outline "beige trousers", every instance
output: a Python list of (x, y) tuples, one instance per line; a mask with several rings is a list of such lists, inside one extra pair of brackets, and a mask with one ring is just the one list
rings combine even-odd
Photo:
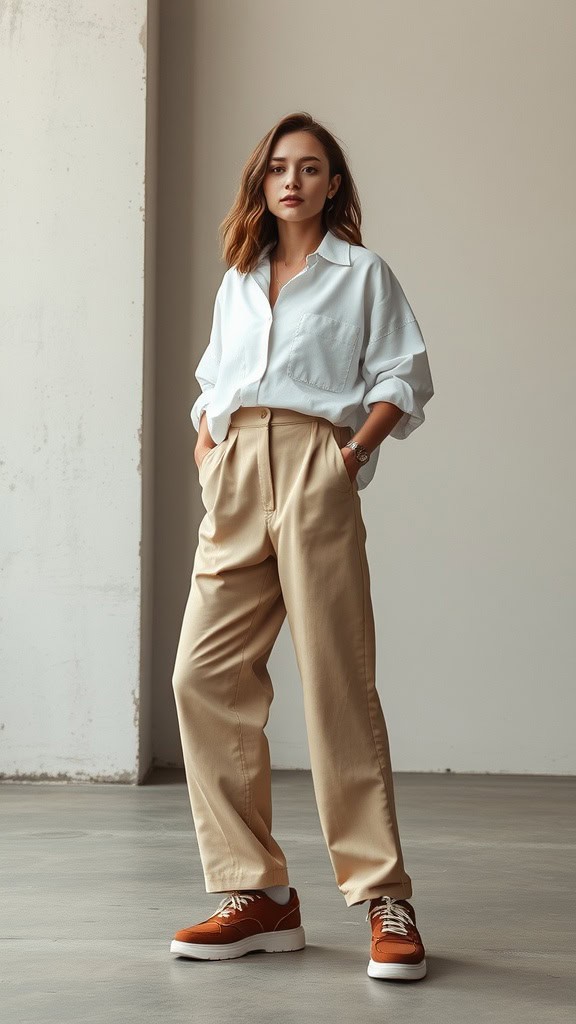
[(353, 432), (325, 419), (287, 409), (241, 407), (233, 413), (226, 438), (204, 456), (198, 470), (204, 508), (172, 678), (189, 794), (207, 893), (289, 884), (285, 855), (271, 833), (272, 809), (269, 745), (264, 731), (274, 691), (266, 663), (287, 614), (301, 681), (315, 799), (336, 882), (349, 907), (382, 894), (408, 899), (412, 894), (411, 880), (404, 868), (396, 815), (387, 730), (375, 682), (375, 631), (359, 493), (339, 450)]

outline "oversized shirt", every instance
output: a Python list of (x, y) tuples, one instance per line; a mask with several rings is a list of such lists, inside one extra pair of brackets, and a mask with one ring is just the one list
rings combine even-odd
[[(216, 295), (209, 342), (194, 372), (202, 390), (189, 413), (197, 432), (204, 409), (211, 438), (218, 444), (226, 438), (232, 412), (241, 406), (282, 407), (323, 417), (336, 425), (350, 426), (355, 434), (366, 420), (374, 402), (386, 401), (395, 405), (404, 412), (388, 436), (403, 440), (425, 420), (424, 407), (434, 393), (426, 347), (415, 316), (399, 282), (387, 262), (375, 252), (342, 239), (328, 229), (317, 249), (306, 257), (306, 266), (283, 286), (272, 309), (269, 301), (271, 242), (262, 249), (257, 266), (246, 274), (232, 267), (226, 271)], [(375, 474), (380, 445), (356, 474), (357, 490), (366, 487)]]

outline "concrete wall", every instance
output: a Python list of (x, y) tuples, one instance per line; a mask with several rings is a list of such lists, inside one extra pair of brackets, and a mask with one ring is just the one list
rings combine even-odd
[[(201, 515), (189, 409), (198, 391), (192, 372), (208, 339), (213, 299), (225, 267), (219, 262), (217, 228), (234, 198), (242, 165), (257, 140), (281, 115), (303, 108), (322, 120), (344, 141), (362, 200), (364, 242), (387, 259), (403, 284), (427, 339), (436, 391), (423, 426), (405, 442), (385, 440), (376, 477), (361, 497), (368, 536), (378, 647), (378, 685), (389, 727), (394, 769), (408, 771), (574, 773), (576, 764), (572, 724), (575, 708), (574, 589), (576, 548), (573, 538), (576, 344), (574, 335), (575, 225), (574, 43), (576, 8), (569, 0), (546, 4), (541, 0), (440, 0), (436, 3), (363, 0), (357, 4), (295, 1), (287, 12), (262, 1), (171, 2), (162, 11), (161, 163), (159, 277), (159, 366), (155, 663), (155, 755), (161, 763), (179, 762), (181, 756), (170, 678)], [(286, 623), (269, 662), (276, 693), (267, 729), (275, 767), (309, 766), (298, 672)]]
[[(218, 226), (234, 197), (242, 164), (254, 144), (279, 116), (303, 108), (325, 122), (345, 144), (362, 200), (364, 242), (387, 259), (404, 286), (427, 339), (436, 390), (424, 426), (405, 442), (385, 440), (376, 478), (362, 495), (377, 629), (378, 683), (389, 728), (394, 769), (408, 771), (574, 773), (576, 762), (570, 722), (574, 719), (574, 374), (573, 284), (575, 273), (574, 4), (441, 0), (432, 6), (413, 2), (293, 3), (289, 20), (261, 0), (170, 0), (160, 6), (159, 96), (156, 104), (156, 4), (128, 2), (0, 2), (0, 215), (3, 263), (0, 286), (0, 775), (14, 779), (142, 781), (149, 763), (182, 763), (171, 676), (201, 515), (190, 407), (199, 390), (192, 374), (208, 339), (214, 296), (225, 268), (218, 258)], [(309, 767), (298, 672), (286, 624), (269, 661), (276, 692), (267, 729), (274, 767)], [(159, 161), (158, 236), (155, 231), (155, 156)]]
[[(150, 759), (150, 656), (145, 641), (151, 630), (150, 577), (152, 457), (153, 287), (144, 298), (145, 276), (154, 255), (153, 221), (155, 180), (154, 89), (149, 94), (148, 131), (153, 147), (146, 153), (148, 77), (146, 51), (155, 48), (155, 19), (147, 24), (147, 1), (78, 0), (73, 4), (49, 0), (0, 4), (0, 133), (2, 140), (0, 219), (2, 230), (0, 411), (1, 529), (0, 771), (4, 778), (133, 781), (142, 776)], [(149, 238), (145, 237), (146, 200), (150, 201)], [(151, 176), (146, 187), (146, 156)]]

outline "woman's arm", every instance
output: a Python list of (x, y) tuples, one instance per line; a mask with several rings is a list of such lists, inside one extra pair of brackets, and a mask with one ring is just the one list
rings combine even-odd
[[(351, 439), (363, 445), (371, 453), (376, 449), (392, 430), (404, 413), (402, 409), (389, 402), (380, 401), (374, 403), (370, 413), (361, 427)], [(353, 450), (347, 447), (341, 449), (349, 475), (353, 481), (361, 465), (357, 459)]]

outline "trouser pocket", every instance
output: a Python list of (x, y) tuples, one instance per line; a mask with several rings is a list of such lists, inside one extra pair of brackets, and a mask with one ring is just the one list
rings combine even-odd
[(345, 491), (351, 491), (356, 485), (356, 478), (351, 479), (343, 456), (341, 450), (352, 435), (352, 428), (329, 424), (327, 428), (328, 437), (327, 440), (329, 452), (331, 452), (330, 460), (335, 467), (336, 475), (341, 482), (342, 486)]

